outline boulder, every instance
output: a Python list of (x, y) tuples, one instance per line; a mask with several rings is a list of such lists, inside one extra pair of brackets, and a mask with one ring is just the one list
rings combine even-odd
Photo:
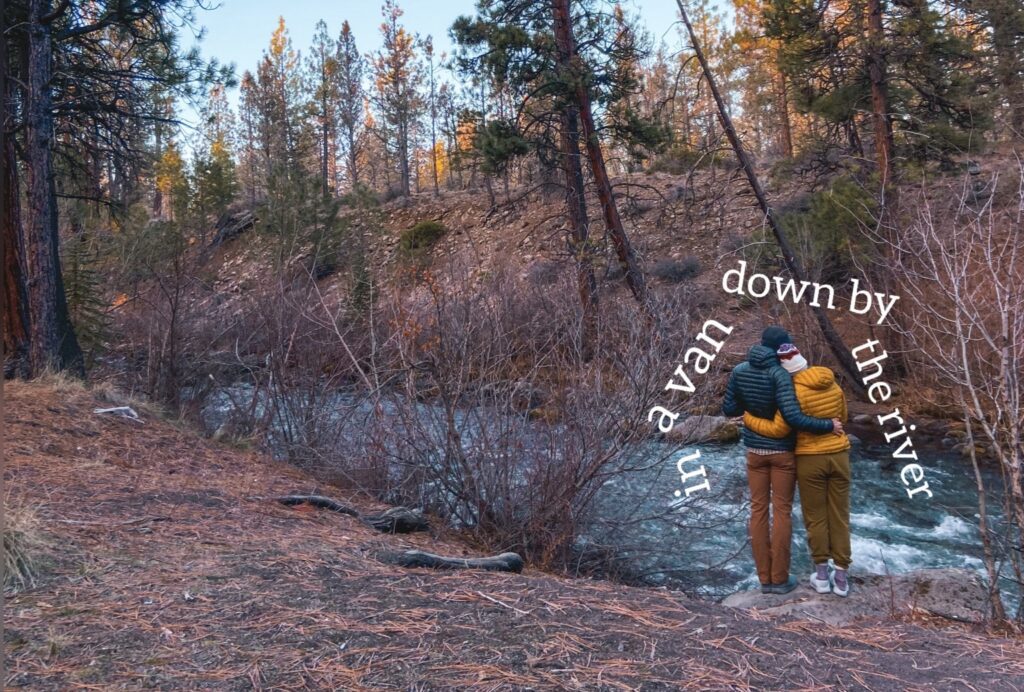
[(959, 622), (980, 623), (984, 621), (988, 602), (986, 589), (979, 574), (966, 569), (947, 568), (943, 569), (925, 569), (897, 575), (850, 574), (851, 588), (849, 597), (841, 598), (830, 593), (819, 594), (810, 587), (806, 575), (799, 575), (800, 585), (788, 594), (763, 594), (758, 590), (733, 593), (722, 601), (723, 605), (772, 616), (784, 616), (825, 622), (832, 625), (845, 625), (860, 619), (876, 619), (917, 610)]
[(854, 423), (859, 424), (866, 424), (871, 423), (873, 417), (869, 414), (858, 414), (852, 418)]
[(740, 437), (739, 426), (727, 418), (721, 416), (703, 415), (692, 415), (676, 422), (670, 432), (665, 435), (668, 440), (687, 444), (704, 442), (725, 443), (738, 441)]

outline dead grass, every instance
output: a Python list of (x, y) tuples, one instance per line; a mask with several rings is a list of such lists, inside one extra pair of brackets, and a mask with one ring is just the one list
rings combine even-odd
[(828, 629), (816, 623), (770, 621), (663, 590), (624, 587), (605, 582), (565, 579), (528, 568), (521, 574), (449, 572), (398, 568), (376, 559), (384, 551), (413, 548), (454, 555), (469, 555), (465, 542), (445, 530), (407, 536), (384, 536), (349, 516), (302, 507), (290, 508), (257, 499), (294, 492), (329, 494), (366, 512), (382, 507), (314, 481), (293, 468), (182, 432), (155, 417), (142, 424), (91, 413), (98, 401), (87, 390), (18, 383), (5, 387), (6, 474), (13, 501), (33, 506), (41, 528), (54, 536), (54, 565), (29, 588), (7, 596), (4, 633), (9, 687), (33, 689), (448, 689), (739, 690), (762, 689), (1024, 689), (1024, 641), (897, 621)]
[(33, 507), (22, 502), (14, 502), (9, 492), (4, 504), (4, 518), (2, 551), (3, 573), (3, 591), (16, 591), (34, 586), (40, 573), (44, 567), (51, 544), (44, 534), (36, 512)]

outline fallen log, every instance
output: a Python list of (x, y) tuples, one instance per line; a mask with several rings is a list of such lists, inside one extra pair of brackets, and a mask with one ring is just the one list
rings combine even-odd
[(293, 506), (301, 504), (309, 504), (315, 507), (326, 509), (355, 517), (359, 517), (359, 512), (356, 510), (328, 497), (317, 495), (290, 495), (281, 497), (275, 498), (277, 502), (287, 506)]
[(521, 572), (524, 565), (522, 558), (515, 552), (507, 552), (493, 556), (478, 558), (469, 558), (447, 557), (416, 550), (408, 550), (401, 553), (388, 553), (381, 557), (382, 561), (404, 567), (423, 567), (439, 569), (481, 569), (490, 571)]
[(429, 526), (427, 521), (423, 515), (413, 510), (403, 507), (394, 507), (375, 515), (366, 515), (361, 517), (364, 522), (378, 530), (387, 533), (409, 533), (428, 530)]
[(369, 526), (385, 533), (409, 533), (429, 530), (429, 524), (427, 520), (420, 512), (404, 507), (394, 507), (377, 514), (369, 515), (361, 515), (357, 510), (329, 497), (318, 495), (289, 495), (275, 498), (276, 501), (287, 506), (305, 504), (341, 513), (358, 518)]
[(229, 210), (221, 214), (215, 225), (215, 232), (210, 244), (211, 249), (252, 229), (258, 220), (252, 210)]

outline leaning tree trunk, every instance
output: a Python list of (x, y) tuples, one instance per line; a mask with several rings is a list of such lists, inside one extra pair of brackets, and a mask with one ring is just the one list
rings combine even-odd
[(584, 362), (592, 359), (596, 328), (598, 299), (593, 264), (593, 257), (588, 240), (588, 218), (584, 190), (584, 183), (579, 145), (578, 112), (573, 106), (566, 106), (561, 112), (561, 124), (560, 141), (565, 182), (565, 196), (567, 215), (570, 227), (571, 246), (577, 267), (577, 284), (582, 310), (582, 322), (581, 349)]
[(635, 297), (648, 315), (653, 317), (654, 313), (650, 303), (644, 276), (623, 225), (613, 194), (591, 108), (590, 96), (584, 83), (575, 72), (579, 61), (572, 29), (569, 0), (553, 0), (554, 27), (559, 66), (563, 69), (563, 74), (573, 82), (572, 96), (578, 109), (590, 165), (605, 221), (619, 260), (626, 272), (627, 283)]
[(84, 375), (83, 357), (70, 320), (60, 267), (57, 207), (52, 156), (53, 121), (51, 88), (52, 40), (49, 14), (50, 0), (30, 0), (28, 29), (29, 45), (25, 122), (26, 178), (27, 202), (24, 245), (27, 271), (29, 334), (29, 356), (31, 369), (35, 376), (47, 370), (70, 370)]
[[(719, 119), (741, 167), (745, 174), (780, 249), (786, 266), (797, 281), (803, 281), (805, 273), (786, 237), (772, 208), (768, 205), (767, 198), (750, 160), (739, 138), (692, 26), (682, 0), (677, 0), (682, 19), (718, 110)], [(810, 306), (826, 341), (837, 360), (850, 377), (854, 388), (863, 396), (864, 390), (854, 358), (822, 307)]]

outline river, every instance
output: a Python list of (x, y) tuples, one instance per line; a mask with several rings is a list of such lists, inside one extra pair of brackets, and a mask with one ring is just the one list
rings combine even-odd
[[(646, 582), (681, 588), (695, 594), (714, 599), (759, 585), (747, 540), (748, 497), (744, 447), (740, 444), (687, 446), (651, 441), (632, 445), (625, 453), (634, 459), (648, 460), (646, 469), (612, 477), (598, 492), (593, 522), (580, 536), (579, 545), (595, 544), (612, 548), (621, 556), (626, 575), (643, 577)], [(892, 461), (888, 447), (872, 447), (856, 442), (851, 452), (852, 484), (851, 496), (852, 573), (901, 573), (924, 568), (960, 567), (983, 572), (974, 475), (967, 463), (954, 452), (919, 452), (934, 497), (909, 497), (899, 477), (900, 465)], [(673, 492), (681, 489), (676, 459), (699, 448), (710, 486), (679, 507)], [(213, 400), (203, 417), (212, 431), (228, 416), (234, 402), (251, 400), (252, 388), (238, 384)], [(801, 578), (812, 570), (798, 500), (794, 502), (792, 572)], [(339, 417), (358, 434), (359, 420), (371, 407), (341, 393), (332, 402), (349, 413)], [(494, 415), (463, 415), (455, 417), (470, 454), (475, 428), (495, 419)], [(445, 425), (437, 407), (417, 402), (415, 418), (428, 421), (427, 427)], [(404, 424), (394, 412), (399, 408), (384, 402), (384, 416), (394, 417), (394, 431), (398, 437)], [(522, 422), (520, 435), (527, 439), (540, 423)], [(998, 488), (1001, 482), (995, 473), (985, 472), (989, 488)], [(989, 507), (999, 507), (998, 498), (990, 498)]]
[[(612, 520), (609, 527), (637, 515), (637, 507), (650, 514), (671, 509), (676, 525), (658, 518), (636, 523), (624, 538), (636, 563), (641, 564), (648, 579), (665, 583), (678, 581), (697, 592), (716, 599), (737, 590), (757, 588), (759, 584), (747, 541), (748, 493), (743, 445), (700, 445), (683, 448), (686, 453), (699, 448), (711, 489), (685, 506), (673, 508), (674, 491), (680, 488), (675, 461), (666, 462), (646, 473), (614, 480), (602, 490), (600, 514)], [(899, 478), (900, 464), (893, 464), (886, 448), (870, 447), (857, 443), (851, 451), (852, 488), (851, 495), (852, 573), (901, 573), (923, 568), (958, 567), (983, 571), (974, 476), (970, 467), (958, 454), (938, 452), (920, 455), (935, 496), (929, 499), (920, 494), (911, 500)], [(798, 500), (794, 502), (792, 572), (801, 578), (812, 569)], [(650, 454), (663, 458), (670, 450), (666, 444), (650, 443)], [(999, 487), (998, 477), (986, 471), (989, 488)], [(592, 540), (601, 540), (602, 530), (591, 534)]]

